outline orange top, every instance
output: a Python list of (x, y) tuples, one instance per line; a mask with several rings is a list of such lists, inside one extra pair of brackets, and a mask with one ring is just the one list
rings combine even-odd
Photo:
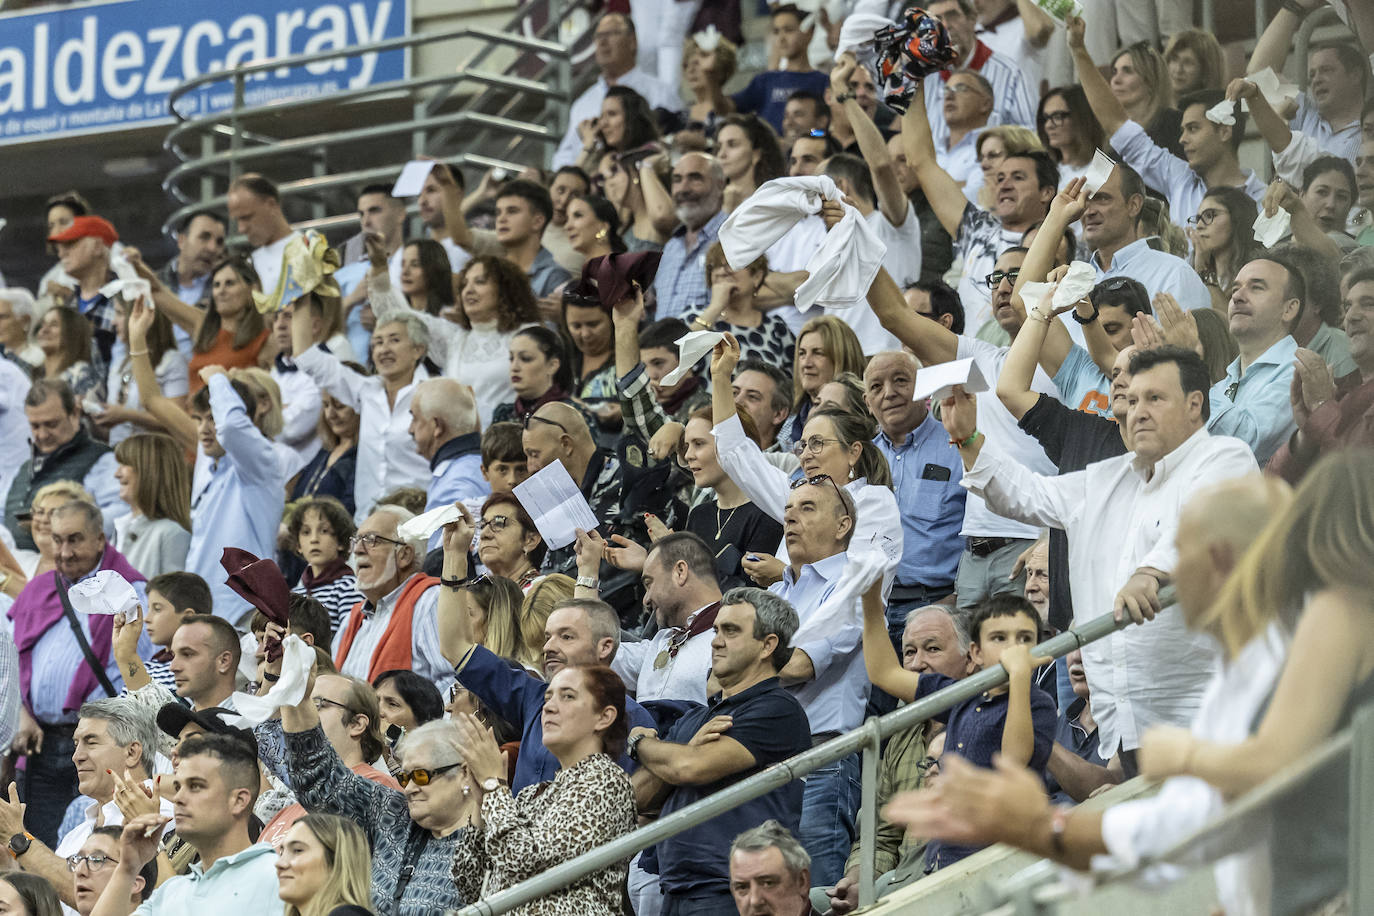
[(259, 353), (271, 331), (266, 329), (245, 347), (235, 349), (233, 345), (233, 337), (226, 331), (221, 328), (211, 349), (202, 353), (194, 353), (189, 363), (189, 393), (193, 394), (205, 385), (199, 374), (200, 369), (209, 366), (219, 365), (226, 369), (256, 367)]

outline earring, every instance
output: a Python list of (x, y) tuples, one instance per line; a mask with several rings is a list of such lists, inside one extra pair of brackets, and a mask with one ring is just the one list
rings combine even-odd
[(471, 787), (465, 783), (461, 788), (461, 793), (465, 798), (469, 796), (471, 792)]
[(608, 236), (608, 228), (604, 227), (595, 234), (595, 238), (599, 241), (605, 241)]

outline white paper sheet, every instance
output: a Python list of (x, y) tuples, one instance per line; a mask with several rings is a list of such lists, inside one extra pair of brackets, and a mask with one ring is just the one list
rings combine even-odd
[(1099, 149), (1095, 153), (1093, 160), (1085, 174), (1085, 188), (1090, 196), (1096, 193), (1100, 187), (1108, 181), (1116, 165), (1115, 161)]
[(418, 196), (422, 191), (427, 178), (436, 163), (431, 160), (412, 160), (404, 166), (391, 191), (391, 196), (400, 198)]
[(574, 542), (576, 529), (589, 530), (596, 528), (599, 523), (589, 504), (560, 461), (553, 461), (513, 488), (514, 495), (533, 520), (543, 540), (550, 550), (556, 550)]
[(680, 356), (679, 366), (663, 377), (659, 384), (664, 387), (671, 387), (687, 375), (699, 360), (708, 355), (725, 336), (723, 332), (707, 331), (691, 331), (676, 341)]
[(398, 538), (407, 541), (427, 539), (446, 525), (461, 518), (461, 511), (455, 505), (446, 505), (423, 513), (398, 526), (397, 533)]
[[(1271, 106), (1277, 111), (1281, 111), (1284, 105), (1294, 100), (1300, 91), (1298, 86), (1281, 78), (1270, 66), (1265, 69), (1246, 77), (1256, 84), (1261, 93)], [(1242, 100), (1242, 111), (1249, 111), (1248, 101)]]
[(1206, 111), (1205, 117), (1214, 123), (1224, 126), (1234, 126), (1236, 122), (1234, 114), (1234, 102), (1229, 100), (1223, 100)]
[(1081, 18), (1083, 14), (1083, 6), (1076, 0), (1035, 0), (1035, 4), (1061, 25), (1065, 25), (1069, 18)]
[(982, 375), (973, 358), (967, 358), (925, 367), (918, 371), (914, 386), (913, 400), (923, 400), (929, 398), (939, 401), (952, 395), (955, 387), (962, 385), (966, 393), (976, 393), (989, 390), (989, 385)]
[(67, 594), (74, 610), (89, 615), (112, 615), (133, 610), (140, 602), (136, 589), (118, 573), (112, 570), (101, 570), (91, 576), (72, 585)]
[(1274, 245), (1289, 232), (1291, 221), (1291, 214), (1279, 206), (1273, 216), (1266, 216), (1262, 210), (1255, 220), (1253, 226), (1254, 238), (1262, 245), (1267, 248)]
[(302, 701), (316, 657), (314, 648), (292, 633), (282, 641), (283, 655), (279, 680), (262, 697), (242, 692), (234, 692), (232, 696), (233, 704), (239, 715), (222, 717), (225, 723), (236, 727), (247, 728), (263, 723), (280, 707), (297, 705)]

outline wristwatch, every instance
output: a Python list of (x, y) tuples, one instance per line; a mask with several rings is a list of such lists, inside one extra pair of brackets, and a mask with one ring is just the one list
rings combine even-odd
[(30, 848), (34, 837), (26, 831), (16, 834), (11, 837), (8, 842), (8, 848), (12, 856), (17, 859), (27, 852)]
[(1092, 306), (1092, 314), (1086, 318), (1082, 317), (1078, 312), (1076, 308), (1072, 311), (1072, 315), (1075, 321), (1085, 326), (1097, 320), (1099, 316), (1100, 312), (1098, 304), (1089, 302)]
[(506, 780), (498, 777), (490, 777), (482, 782), (481, 785), (483, 792), (488, 793), (494, 792), (500, 787), (506, 785)]
[(599, 589), (599, 579), (592, 576), (583, 576), (579, 575), (575, 581), (575, 586), (589, 588), (595, 590)]
[(632, 760), (638, 762), (639, 758), (637, 752), (638, 744), (646, 737), (646, 733), (640, 733), (631, 736), (628, 740), (626, 746), (626, 754)]

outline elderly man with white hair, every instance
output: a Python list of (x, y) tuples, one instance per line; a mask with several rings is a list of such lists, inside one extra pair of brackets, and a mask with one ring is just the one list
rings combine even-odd
[(427, 490), (427, 510), (459, 501), (470, 502), (482, 500), (492, 492), (481, 470), (481, 437), (477, 406), (472, 389), (450, 378), (435, 378), (420, 383), (415, 388), (410, 407), (411, 420), (409, 432), (420, 455), (429, 462), (431, 474)]
[(706, 252), (716, 240), (727, 215), (722, 208), (726, 178), (719, 160), (709, 154), (693, 152), (683, 155), (673, 167), (670, 190), (676, 214), (681, 223), (665, 245), (654, 283), (657, 299), (657, 318), (677, 317), (686, 310), (710, 302), (708, 280), (702, 266)]
[(44, 356), (40, 348), (30, 340), (30, 333), (33, 327), (36, 303), (34, 297), (27, 289), (15, 287), (0, 289), (0, 354), (12, 361), (28, 372), (43, 364)]
[(436, 617), (440, 580), (421, 572), (425, 544), (400, 539), (397, 527), (415, 516), (403, 507), (383, 504), (361, 523), (349, 546), (351, 565), (356, 575), (356, 588), (365, 598), (352, 609), (343, 627), (334, 635), (333, 654), (338, 673), (373, 681), (378, 674), (395, 669), (412, 670), (444, 691), (455, 680), (453, 668), (440, 651)]

